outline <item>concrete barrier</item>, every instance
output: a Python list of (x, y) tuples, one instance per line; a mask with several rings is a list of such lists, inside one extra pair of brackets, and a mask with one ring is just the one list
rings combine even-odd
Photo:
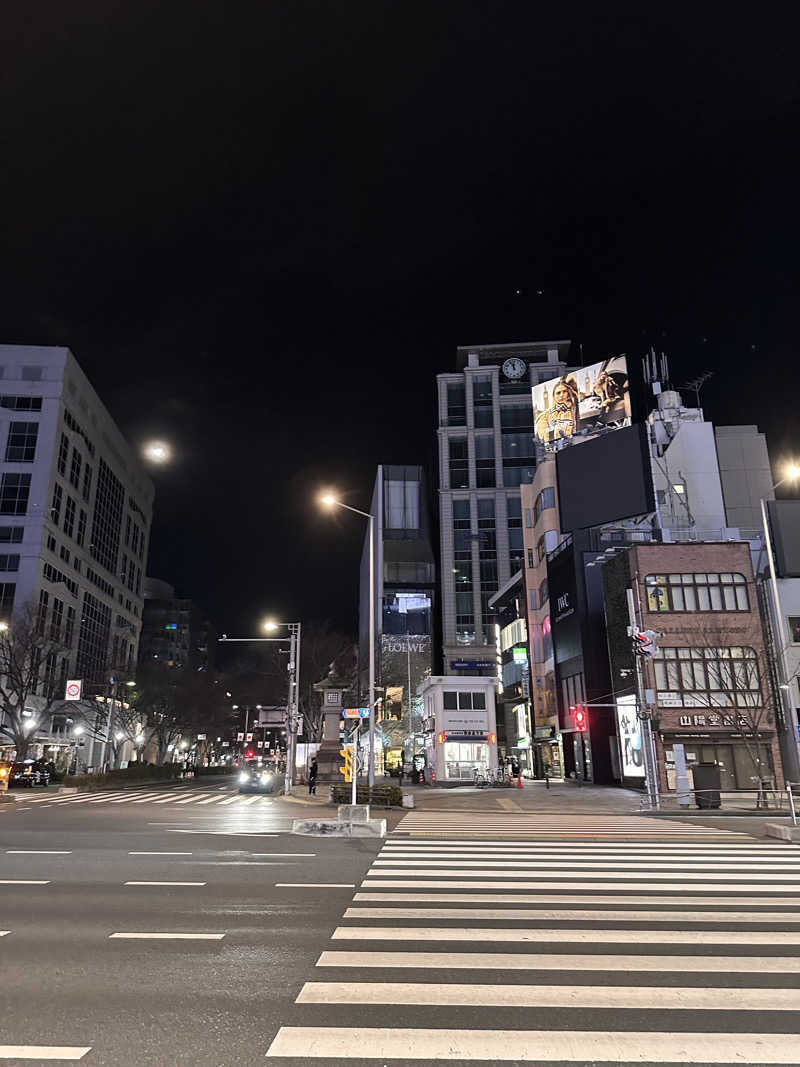
[(800, 842), (800, 826), (795, 826), (790, 823), (766, 824), (764, 828), (766, 837), (767, 836), (792, 842)]
[(370, 805), (339, 805), (337, 809), (337, 818), (339, 822), (360, 823), (367, 823), (370, 819)]

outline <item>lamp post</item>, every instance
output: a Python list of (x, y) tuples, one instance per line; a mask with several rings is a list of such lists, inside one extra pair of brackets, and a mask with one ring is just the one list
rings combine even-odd
[(287, 764), (285, 778), (285, 795), (289, 795), (293, 784), (295, 748), (300, 713), (299, 706), (299, 690), (298, 685), (300, 662), (301, 622), (281, 623), (268, 619), (263, 624), (263, 629), (268, 632), (273, 632), (282, 627), (289, 628), (289, 637), (271, 637), (231, 638), (224, 634), (218, 642), (284, 643), (288, 640), (290, 645), (288, 670), (290, 674), (287, 710)]
[(332, 495), (326, 494), (320, 498), (321, 503), (329, 507), (340, 507), (368, 519), (369, 544), (369, 712), (368, 785), (371, 790), (374, 785), (375, 740), (375, 594), (374, 537), (374, 516), (370, 513), (360, 510), (342, 502)]
[[(790, 675), (786, 660), (785, 624), (783, 616), (766, 501), (763, 497), (760, 502), (764, 544), (767, 557), (771, 595), (766, 605), (768, 629), (767, 638), (771, 640), (773, 661), (778, 666), (778, 698), (791, 740), (786, 746), (791, 766), (784, 769), (785, 776), (795, 781), (800, 780), (800, 756), (797, 718), (791, 696)], [(800, 476), (800, 466), (791, 463), (787, 468), (784, 477), (773, 485), (773, 491), (788, 481), (795, 482)]]

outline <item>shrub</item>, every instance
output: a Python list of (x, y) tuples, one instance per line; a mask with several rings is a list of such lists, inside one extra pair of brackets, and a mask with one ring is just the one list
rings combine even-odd
[(139, 782), (174, 779), (182, 773), (182, 766), (178, 764), (154, 765), (143, 763), (134, 763), (123, 769), (116, 769), (105, 773), (72, 775), (64, 779), (64, 785), (94, 791)]

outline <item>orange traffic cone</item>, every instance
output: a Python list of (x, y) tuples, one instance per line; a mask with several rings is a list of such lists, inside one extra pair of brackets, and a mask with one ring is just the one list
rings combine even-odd
[(520, 789), (522, 788), (521, 771), (519, 774), (518, 772), (517, 783), (517, 788)]

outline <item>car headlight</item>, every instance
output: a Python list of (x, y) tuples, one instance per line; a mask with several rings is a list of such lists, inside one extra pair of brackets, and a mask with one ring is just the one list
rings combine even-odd
[(242, 783), (249, 781), (249, 775), (246, 773), (241, 773), (239, 777), (239, 782)]

